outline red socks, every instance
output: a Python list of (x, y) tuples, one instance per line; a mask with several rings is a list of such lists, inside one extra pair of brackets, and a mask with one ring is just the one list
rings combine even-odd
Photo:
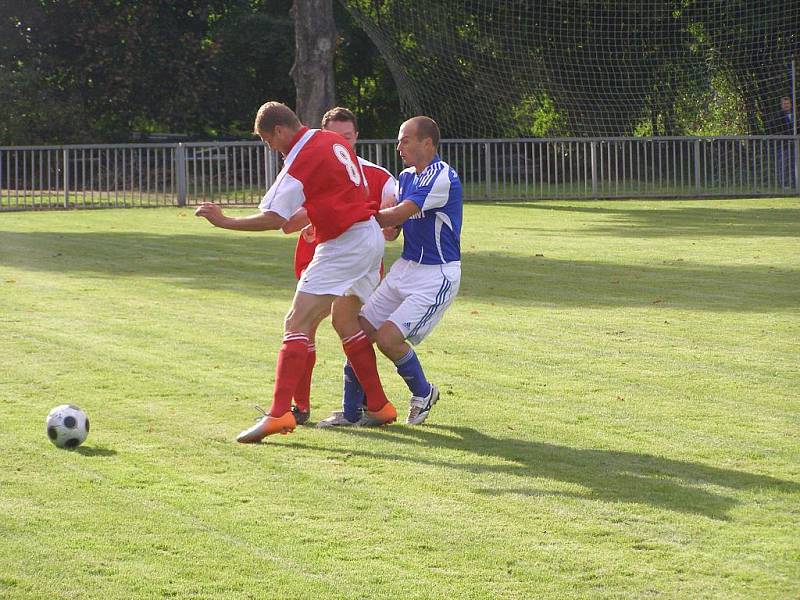
[(383, 390), (377, 369), (376, 356), (372, 344), (362, 330), (356, 334), (343, 340), (343, 349), (367, 397), (367, 409), (372, 412), (378, 412), (388, 401)]
[(299, 383), (305, 372), (309, 351), (309, 338), (303, 333), (288, 332), (284, 334), (283, 342), (278, 355), (274, 388), (273, 401), (269, 412), (272, 417), (282, 417), (291, 407), (291, 402)]
[[(287, 332), (284, 336), (277, 361), (273, 400), (269, 413), (274, 417), (280, 417), (290, 410), (293, 397), (298, 409), (305, 412), (310, 411), (310, 390), (312, 374), (316, 359), (315, 345), (310, 343), (308, 337), (304, 333)], [(375, 351), (372, 344), (362, 330), (343, 341), (343, 349), (367, 397), (367, 408), (372, 412), (380, 411), (388, 401), (383, 390), (377, 368)]]
[(310, 394), (312, 375), (316, 360), (315, 343), (309, 343), (306, 361), (305, 365), (305, 369), (300, 379), (294, 392), (294, 401), (299, 411), (310, 412)]

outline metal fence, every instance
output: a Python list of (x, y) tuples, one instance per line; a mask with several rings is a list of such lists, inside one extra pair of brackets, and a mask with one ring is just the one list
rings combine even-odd
[[(800, 195), (800, 137), (751, 136), (707, 138), (592, 138), (461, 140), (443, 140), (440, 145), (440, 156), (457, 170), (463, 182), (465, 200), (494, 200), (560, 198), (602, 198)], [(209, 199), (227, 205), (256, 205), (281, 168), (279, 156), (259, 142), (201, 143), (67, 146), (49, 147), (0, 147), (0, 210), (193, 205)], [(397, 174), (403, 168), (392, 140), (359, 141), (357, 153)]]

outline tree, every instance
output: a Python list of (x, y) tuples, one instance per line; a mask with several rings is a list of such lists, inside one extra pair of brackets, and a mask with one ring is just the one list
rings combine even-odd
[[(297, 0), (297, 24), (292, 19), (293, 0), (178, 0), (167, 3), (157, 0), (5, 0), (0, 6), (0, 144), (123, 142), (144, 133), (169, 132), (197, 138), (222, 137), (251, 138), (253, 115), (262, 102), (275, 99), (297, 108), (305, 122), (317, 126), (322, 113), (333, 105), (336, 95), (359, 113), (362, 135), (394, 135), (400, 112), (396, 89), (385, 64), (366, 36), (340, 6), (334, 14), (330, 2)], [(290, 73), (295, 56), (294, 25), (305, 35), (293, 73), (302, 89), (296, 89)], [(334, 94), (334, 64), (339, 84)], [(320, 26), (327, 34), (319, 36)]]
[(798, 6), (795, 0), (773, 0), (765, 6), (760, 6), (750, 0), (730, 0), (724, 3), (717, 0), (698, 0), (688, 8), (693, 18), (702, 29), (702, 34), (713, 50), (712, 56), (718, 68), (725, 73), (735, 90), (741, 95), (747, 120), (748, 132), (753, 134), (762, 133), (779, 107), (780, 97), (791, 93), (790, 80), (790, 66), (792, 57), (800, 55), (800, 22), (797, 17)]
[(320, 121), (324, 113), (335, 104), (335, 91), (333, 63), (336, 44), (336, 29), (333, 17), (332, 0), (295, 0), (292, 10), (295, 34), (295, 62), (290, 72), (297, 91), (296, 112), (304, 123), (317, 125)]
[(173, 130), (189, 127), (207, 118), (206, 105), (199, 99), (209, 97), (211, 81), (205, 76), (210, 70), (214, 48), (204, 42), (210, 5), (199, 0), (183, 0), (167, 3), (156, 0), (123, 3), (112, 0), (42, 0), (38, 2), (17, 2), (4, 5), (0, 14), (0, 38), (6, 39), (0, 58), (6, 80), (25, 80), (24, 96), (16, 100), (29, 104), (30, 109), (6, 118), (24, 117), (30, 138), (27, 143), (42, 140), (61, 142), (117, 141), (129, 138), (131, 129), (147, 128), (152, 122)]
[(294, 57), (293, 23), (290, 14), (292, 0), (236, 0), (226, 2), (225, 10), (210, 18), (207, 43), (214, 46), (211, 69), (205, 76), (211, 81), (212, 94), (202, 100), (209, 109), (208, 121), (202, 124), (206, 134), (245, 137), (251, 137), (255, 112), (262, 103), (268, 100), (276, 100), (293, 107), (295, 99), (295, 89), (289, 74)]
[(291, 0), (178, 0), (167, 3), (156, 0), (123, 1), (115, 0), (8, 0), (0, 5), (0, 144), (75, 143), (128, 141), (135, 132), (172, 132), (206, 138), (219, 135), (250, 136), (254, 112), (266, 98), (291, 103), (294, 97), (289, 71), (292, 61)]

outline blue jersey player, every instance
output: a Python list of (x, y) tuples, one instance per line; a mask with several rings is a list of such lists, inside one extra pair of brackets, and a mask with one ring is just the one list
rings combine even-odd
[[(380, 211), (376, 217), (381, 227), (402, 227), (404, 242), (402, 255), (392, 266), (386, 277), (368, 299), (361, 311), (361, 325), (365, 333), (374, 340), (383, 354), (393, 361), (412, 394), (406, 423), (414, 425), (424, 422), (439, 396), (438, 388), (428, 382), (412, 345), (417, 345), (429, 334), (455, 299), (460, 283), (460, 235), (462, 220), (462, 188), (457, 172), (438, 156), (439, 130), (437, 124), (429, 117), (417, 116), (403, 123), (399, 129), (397, 149), (406, 168), (398, 178), (397, 205)], [(363, 394), (355, 376), (345, 379), (345, 406), (359, 406)], [(336, 425), (352, 424), (344, 419), (337, 419)]]

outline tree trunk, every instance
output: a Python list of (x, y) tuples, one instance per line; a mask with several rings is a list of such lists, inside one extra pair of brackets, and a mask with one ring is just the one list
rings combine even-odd
[(333, 15), (332, 0), (295, 0), (292, 9), (295, 33), (295, 61), (290, 73), (295, 84), (296, 92), (296, 111), (301, 121), (312, 127), (319, 127), (322, 115), (335, 105), (335, 92), (333, 63), (335, 50), (336, 30)]

